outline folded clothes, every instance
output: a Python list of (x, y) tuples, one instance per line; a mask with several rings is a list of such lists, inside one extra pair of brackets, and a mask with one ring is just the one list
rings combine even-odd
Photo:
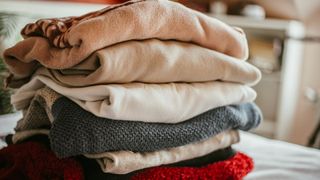
[(183, 122), (174, 124), (156, 123), (148, 123), (133, 121), (121, 121), (98, 117), (84, 110), (66, 97), (61, 97), (49, 88), (44, 88), (39, 91), (33, 100), (23, 119), (17, 123), (16, 131), (20, 131), (34, 129), (36, 130), (42, 127), (52, 126), (49, 133), (52, 150), (60, 157), (64, 157), (85, 154), (100, 153), (110, 151), (116, 151), (125, 150), (139, 152), (148, 152), (168, 148), (180, 146), (206, 139), (219, 133), (233, 128), (247, 130), (257, 126), (261, 120), (261, 113), (255, 105), (251, 103), (216, 108)]
[[(84, 156), (80, 156), (76, 158), (78, 159), (81, 164), (83, 168), (85, 179), (104, 180), (108, 179), (119, 180), (125, 180), (129, 179), (139, 172), (142, 172), (147, 169), (144, 169), (132, 172), (125, 174), (118, 174), (104, 173), (96, 162), (95, 160), (83, 157)], [(199, 167), (203, 166), (217, 162), (226, 160), (231, 158), (236, 155), (237, 152), (230, 147), (222, 149), (210, 153), (204, 156), (188, 160), (183, 161), (165, 166), (166, 167)]]
[(99, 117), (121, 120), (150, 122), (154, 123), (158, 122), (163, 123), (175, 123), (184, 121), (214, 108), (227, 105), (251, 102), (255, 99), (256, 95), (255, 91), (251, 88), (245, 85), (216, 81), (212, 82), (194, 83), (178, 83), (156, 84), (133, 83), (123, 84), (95, 85), (97, 86), (81, 87), (75, 88), (62, 86), (57, 83), (48, 77), (39, 75), (34, 77), (31, 81), (23, 86), (12, 96), (11, 101), (14, 106), (18, 109), (26, 109), (35, 95), (37, 89), (47, 86), (57, 92), (75, 102), (84, 109)]
[(76, 179), (79, 180), (84, 179), (83, 169), (80, 163), (73, 158), (59, 159), (55, 156), (53, 152), (45, 145), (39, 142), (35, 141), (30, 141), (19, 144), (12, 144), (7, 147), (0, 150), (0, 179), (32, 179), (36, 180), (47, 179), (61, 179), (72, 180)]
[[(225, 148), (239, 141), (239, 135), (237, 131), (226, 131), (202, 141), (168, 149), (164, 149), (152, 152), (144, 152), (144, 153), (128, 151), (121, 151), (107, 152), (99, 154), (89, 154), (85, 155), (86, 157), (96, 159), (99, 164), (104, 172), (109, 173), (120, 174), (124, 174), (141, 169), (175, 163), (205, 156), (215, 151), (220, 149)], [(186, 162), (182, 164), (186, 167)]]
[[(117, 44), (113, 46), (104, 48), (93, 53), (90, 57), (79, 64), (67, 69), (62, 70), (50, 69), (42, 67), (35, 72), (35, 74), (45, 75), (65, 86), (85, 86), (101, 84), (139, 82), (154, 83), (181, 82), (199, 82), (219, 80), (230, 82), (235, 82), (245, 84), (253, 85), (260, 80), (261, 74), (257, 68), (248, 63), (224, 54), (189, 43), (174, 41), (162, 41), (155, 39), (150, 40), (136, 41), (129, 41)], [(10, 87), (18, 87), (29, 81), (29, 78), (19, 80), (12, 79), (10, 83)]]
[(175, 40), (193, 43), (241, 59), (246, 59), (248, 55), (248, 47), (245, 35), (241, 29), (237, 28), (233, 28), (220, 21), (188, 8), (178, 3), (165, 0), (138, 0), (129, 2), (122, 4), (109, 6), (104, 9), (77, 17), (42, 19), (34, 23), (28, 25), (21, 31), (25, 39), (4, 52), (4, 58), (9, 69), (16, 77), (20, 78), (29, 77), (39, 65), (39, 63), (48, 68), (61, 69), (69, 68), (81, 62), (95, 51), (122, 42), (130, 40), (139, 40), (155, 38), (163, 40)]
[(156, 180), (188, 180), (192, 179), (193, 180), (199, 179), (222, 180), (240, 180), (253, 170), (254, 166), (253, 160), (248, 156), (242, 153), (238, 152), (235, 156), (227, 160), (214, 163), (201, 167), (157, 167), (148, 169), (139, 173), (131, 178), (133, 180), (151, 180), (149, 179)]

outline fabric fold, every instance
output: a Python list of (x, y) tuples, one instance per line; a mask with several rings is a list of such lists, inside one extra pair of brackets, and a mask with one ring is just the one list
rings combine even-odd
[(251, 88), (245, 85), (215, 81), (214, 82), (194, 83), (177, 83), (155, 84), (134, 83), (101, 85), (75, 88), (67, 87), (62, 86), (45, 76), (34, 76), (31, 81), (23, 86), (12, 96), (11, 101), (14, 106), (18, 109), (23, 109), (27, 108), (38, 89), (47, 86), (62, 95), (67, 97), (76, 103), (84, 109), (99, 117), (121, 120), (149, 122), (154, 123), (158, 122), (163, 123), (176, 123), (184, 121), (214, 108), (234, 104), (251, 102), (255, 99), (256, 95), (255, 91)]
[[(167, 167), (199, 167), (218, 162), (230, 159), (236, 155), (237, 153), (233, 148), (229, 146), (229, 147), (222, 149), (217, 150), (210, 153), (204, 156), (203, 156), (196, 158), (178, 162), (173, 164), (165, 165)], [(118, 174), (106, 173), (102, 171), (98, 163), (93, 159), (87, 158), (83, 156), (80, 156), (76, 159), (79, 160), (83, 167), (84, 171), (85, 179), (104, 180), (109, 179), (126, 180), (138, 173), (142, 172), (147, 169), (143, 169), (132, 172), (125, 174)]]
[[(137, 41), (129, 41), (121, 43), (96, 51), (87, 59), (76, 65), (70, 68), (61, 70), (51, 69), (45, 67), (41, 67), (34, 73), (38, 75), (45, 75), (58, 82), (63, 85), (72, 87), (87, 86), (101, 84), (138, 82), (151, 83), (186, 82), (199, 82), (220, 80), (222, 81), (253, 85), (257, 83), (261, 77), (260, 71), (252, 65), (239, 59), (226, 55), (216, 51), (204, 48), (194, 44), (175, 41), (161, 41), (157, 39)], [(18, 87), (29, 81), (29, 78), (19, 80), (12, 79), (9, 85)]]
[(199, 157), (204, 156), (214, 151), (225, 148), (235, 143), (239, 142), (239, 133), (236, 131), (227, 131), (221, 133), (206, 140), (173, 148), (161, 150), (153, 152), (140, 153), (140, 152), (125, 151), (107, 152), (99, 154), (86, 154), (85, 157), (96, 159), (99, 164), (101, 168), (105, 173), (124, 174), (134, 171), (151, 167), (159, 166), (164, 165), (171, 164), (186, 160), (193, 159)]
[(246, 37), (242, 30), (238, 28), (233, 28), (218, 20), (188, 8), (178, 3), (165, 0), (140, 0), (136, 1), (131, 1), (124, 4), (109, 6), (104, 9), (78, 17), (43, 19), (28, 25), (21, 31), (25, 39), (4, 52), (5, 63), (16, 78), (24, 78), (30, 76), (40, 64), (46, 67), (56, 69), (64, 69), (69, 68), (79, 63), (85, 59), (95, 51), (122, 42), (130, 40), (141, 40), (154, 38), (164, 40), (175, 40), (198, 44), (203, 47), (214, 50), (241, 59), (246, 59), (248, 56), (248, 47)]
[[(24, 27), (21, 32), (24, 39), (4, 52), (4, 61), (11, 74), (6, 80), (6, 87), (19, 88), (11, 98), (11, 102), (17, 110), (23, 110), (23, 118), (17, 123), (12, 140), (14, 144), (0, 151), (0, 164), (7, 166), (0, 170), (12, 177), (31, 177), (34, 172), (38, 179), (49, 177), (71, 179), (83, 179), (83, 171), (77, 161), (69, 157), (88, 158), (89, 162), (95, 161), (103, 171), (112, 177), (140, 179), (204, 179), (240, 179), (253, 169), (253, 161), (246, 155), (232, 150), (231, 145), (239, 142), (239, 130), (247, 131), (258, 126), (262, 120), (261, 110), (253, 103), (256, 97), (256, 91), (252, 87), (262, 78), (259, 69), (248, 63), (248, 46), (245, 34), (242, 29), (230, 26), (218, 20), (186, 7), (176, 2), (165, 0), (132, 0), (121, 4), (110, 5), (103, 9), (75, 17), (41, 19)], [(31, 166), (24, 169), (20, 164), (24, 163)], [(214, 153), (222, 149), (222, 157), (215, 157), (221, 152)]]
[[(65, 157), (83, 154), (92, 154), (101, 153), (109, 151), (118, 151), (125, 150), (139, 152), (148, 152), (180, 146), (207, 139), (224, 131), (235, 128), (236, 129), (248, 130), (257, 126), (260, 122), (262, 117), (259, 109), (252, 103), (228, 106), (216, 108), (194, 117), (183, 122), (174, 124), (158, 123), (149, 123), (133, 121), (122, 121), (98, 117), (89, 112), (84, 110), (79, 106), (67, 98), (60, 95), (48, 88), (44, 88), (39, 91), (25, 114), (24, 118), (17, 123), (16, 131), (18, 135), (20, 131), (38, 130), (42, 127), (50, 127), (49, 135), (51, 143), (51, 149), (56, 153), (58, 157)], [(32, 105), (37, 105), (39, 108), (33, 108)], [(13, 139), (19, 141), (14, 134)], [(19, 138), (24, 138), (20, 134)]]

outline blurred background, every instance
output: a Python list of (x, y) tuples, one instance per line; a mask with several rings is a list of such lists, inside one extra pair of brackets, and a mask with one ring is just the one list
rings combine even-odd
[[(261, 82), (254, 87), (259, 95), (256, 102), (262, 110), (264, 117), (264, 122), (254, 133), (267, 137), (308, 146), (310, 139), (315, 136), (315, 141), (320, 142), (320, 138), (316, 139), (316, 135), (320, 128), (320, 28), (320, 0), (279, 0), (275, 1), (259, 0), (178, 0), (178, 2), (198, 11), (219, 19), (232, 26), (243, 28), (247, 36), (250, 49), (250, 55), (248, 61), (259, 68), (264, 73)], [(21, 39), (20, 30), (25, 24), (40, 18), (78, 15), (102, 8), (109, 4), (121, 3), (126, 0), (68, 0), (44, 1), (36, 0), (32, 1), (0, 0), (0, 48), (1, 56), (4, 49), (11, 46)], [(15, 111), (10, 105), (10, 90), (0, 87), (0, 113), (4, 116)], [(0, 80), (2, 85), (7, 73), (1, 60), (0, 63)]]

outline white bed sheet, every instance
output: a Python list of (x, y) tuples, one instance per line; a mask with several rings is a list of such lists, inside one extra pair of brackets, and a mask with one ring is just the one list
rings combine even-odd
[(241, 132), (240, 135), (241, 139), (239, 144), (234, 145), (234, 148), (239, 151), (243, 152), (253, 158), (255, 164), (255, 168), (249, 175), (244, 178), (247, 180), (320, 180), (320, 150), (310, 148), (281, 141), (273, 140), (265, 138), (249, 133), (245, 132)]
[(22, 118), (22, 114), (21, 112), (17, 112), (17, 113), (8, 114), (4, 115), (0, 115), (0, 149), (1, 149), (6, 146), (6, 142), (5, 144), (4, 138), (7, 134), (14, 133), (14, 128), (16, 125), (17, 121), (21, 118)]
[[(245, 132), (240, 132), (241, 139), (239, 144), (232, 146), (237, 150), (245, 153), (254, 159), (255, 168), (249, 175), (245, 177), (245, 180), (320, 180), (320, 151), (318, 150), (305, 147), (280, 141), (273, 140), (249, 133)], [(21, 113), (17, 113), (13, 115), (0, 116), (0, 137), (12, 132), (17, 121), (22, 115)], [(0, 149), (6, 146), (4, 140), (0, 138)]]

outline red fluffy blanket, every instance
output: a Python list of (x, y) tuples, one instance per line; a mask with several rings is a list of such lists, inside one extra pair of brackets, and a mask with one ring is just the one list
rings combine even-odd
[(151, 180), (149, 179), (156, 180), (192, 180), (197, 179), (205, 180), (203, 179), (218, 180), (240, 180), (245, 176), (253, 169), (254, 165), (253, 160), (245, 154), (238, 152), (235, 156), (227, 160), (218, 162), (216, 163), (210, 164), (206, 166), (198, 168), (192, 167), (157, 167), (146, 170), (138, 174), (131, 179), (136, 180)]
[[(31, 141), (20, 144), (9, 145), (8, 147), (0, 150), (0, 179), (31, 179), (35, 180), (48, 179), (56, 179), (79, 180), (84, 179), (83, 170), (80, 163), (73, 158), (58, 159), (50, 149), (45, 145), (38, 142)], [(157, 180), (179, 180), (207, 179), (214, 180), (237, 180), (241, 179), (249, 173), (253, 169), (254, 165), (253, 160), (245, 154), (239, 152), (234, 156), (227, 160), (214, 163), (201, 167), (166, 167), (166, 166), (150, 168), (136, 174), (131, 178), (134, 180), (150, 180), (148, 179)]]
[(30, 179), (34, 180), (53, 179), (80, 180), (84, 179), (82, 167), (76, 160), (70, 158), (62, 159), (58, 159), (50, 149), (49, 149), (43, 144), (36, 142), (31, 141), (20, 144), (12, 144), (5, 148), (0, 150), (0, 179), (8, 179), (12, 180), (19, 179)]

